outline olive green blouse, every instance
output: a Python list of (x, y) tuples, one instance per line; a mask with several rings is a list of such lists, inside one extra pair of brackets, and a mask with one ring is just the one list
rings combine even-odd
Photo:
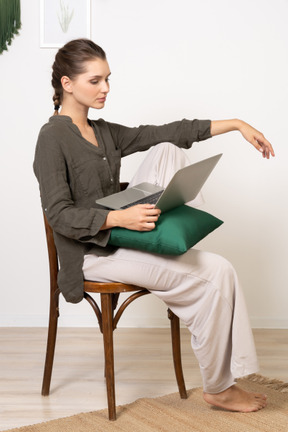
[(170, 142), (182, 148), (190, 148), (193, 142), (204, 140), (211, 137), (210, 128), (211, 120), (183, 120), (160, 126), (143, 126), (132, 128), (104, 121), (103, 119), (89, 121), (94, 130), (98, 143), (97, 147), (83, 138), (79, 130), (70, 117), (58, 115), (50, 118), (48, 123), (44, 125), (40, 131), (36, 147), (34, 163), (34, 171), (39, 183), (42, 206), (49, 223), (53, 229), (55, 241), (59, 257), (60, 267), (58, 278), (58, 285), (66, 300), (73, 303), (81, 301), (83, 297), (83, 275), (82, 270), (84, 255), (88, 253), (94, 253), (99, 256), (108, 255), (115, 249), (107, 244), (110, 234), (110, 230), (100, 230), (109, 211), (95, 203), (96, 199), (120, 191), (119, 177), (121, 158), (138, 151), (144, 151), (161, 142)]

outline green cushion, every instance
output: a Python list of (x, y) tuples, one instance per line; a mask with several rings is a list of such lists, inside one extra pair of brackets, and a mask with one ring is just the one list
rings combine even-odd
[(161, 215), (160, 216), (154, 230), (147, 232), (136, 231), (118, 227), (111, 229), (109, 244), (116, 246), (135, 249), (143, 250), (155, 253), (173, 255), (179, 255), (183, 254), (211, 232), (220, 226), (223, 222), (209, 213), (184, 205), (182, 205)]

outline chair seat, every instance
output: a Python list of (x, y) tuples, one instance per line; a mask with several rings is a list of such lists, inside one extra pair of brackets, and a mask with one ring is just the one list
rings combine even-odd
[(109, 292), (118, 293), (131, 292), (135, 291), (139, 291), (139, 289), (149, 291), (145, 288), (142, 288), (132, 285), (125, 284), (117, 282), (97, 282), (84, 280), (84, 291), (88, 292), (97, 293), (111, 293)]

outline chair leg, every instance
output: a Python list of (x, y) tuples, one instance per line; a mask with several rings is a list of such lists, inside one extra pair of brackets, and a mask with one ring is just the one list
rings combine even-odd
[(168, 318), (170, 319), (171, 329), (172, 346), (173, 354), (173, 360), (176, 378), (181, 399), (187, 399), (187, 394), (183, 374), (181, 358), (180, 330), (180, 325), (179, 318), (168, 308)]
[(50, 387), (53, 365), (54, 357), (56, 340), (57, 332), (58, 321), (59, 311), (59, 291), (55, 292), (54, 299), (52, 296), (50, 307), (49, 323), (48, 332), (47, 342), (46, 355), (44, 370), (42, 386), (42, 396), (48, 396), (50, 391)]
[(105, 364), (106, 387), (107, 389), (108, 411), (109, 420), (116, 420), (116, 412), (115, 389), (114, 366), (113, 336), (113, 315), (112, 294), (101, 294), (102, 324), (104, 346)]

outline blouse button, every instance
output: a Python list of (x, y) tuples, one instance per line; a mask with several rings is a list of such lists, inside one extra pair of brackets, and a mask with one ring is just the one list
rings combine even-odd
[(104, 155), (103, 159), (105, 162), (107, 160), (105, 156)]

